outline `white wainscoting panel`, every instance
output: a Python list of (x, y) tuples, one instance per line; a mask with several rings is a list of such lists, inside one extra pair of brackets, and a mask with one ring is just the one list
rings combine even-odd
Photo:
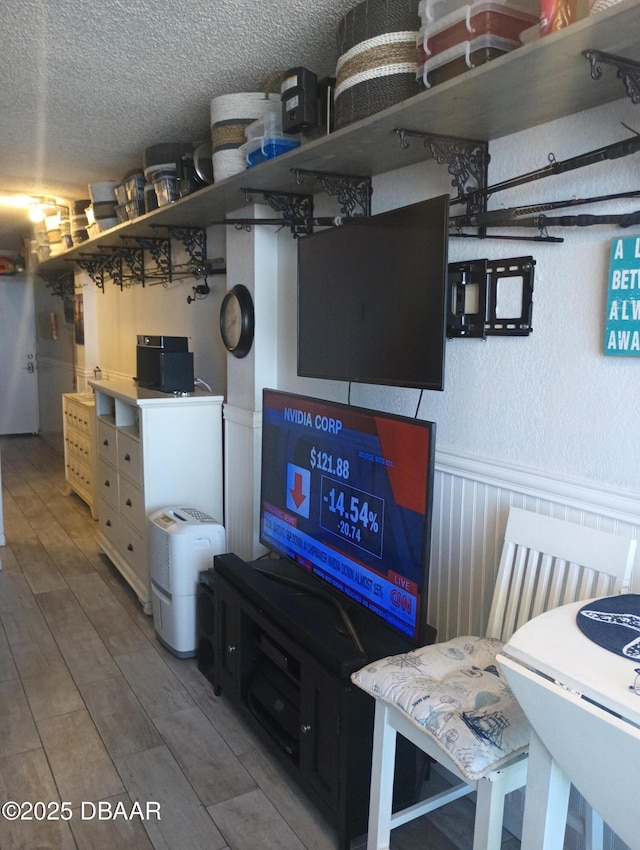
[[(484, 635), (509, 508), (512, 505), (634, 538), (640, 537), (640, 498), (634, 494), (615, 492), (595, 484), (572, 481), (448, 452), (438, 452), (436, 461), (430, 578), (427, 619), (437, 629), (439, 641), (466, 634)], [(640, 593), (640, 556), (636, 566), (632, 590)]]
[(227, 404), (223, 408), (225, 431), (225, 525), (228, 551), (234, 552), (245, 560), (253, 560), (266, 552), (258, 542), (259, 515), (262, 417), (261, 413), (234, 407)]
[[(438, 640), (443, 641), (457, 635), (471, 634), (480, 635), (485, 631), (508, 512), (511, 505), (633, 538), (640, 538), (640, 498), (634, 494), (616, 492), (598, 485), (572, 481), (448, 452), (438, 452), (436, 460), (430, 579), (427, 619), (438, 631)], [(573, 788), (564, 850), (584, 850), (583, 820), (584, 802)], [(521, 790), (508, 795), (505, 811), (505, 826), (520, 838), (524, 795)], [(629, 849), (605, 826), (605, 850)], [(640, 592), (640, 556), (637, 557), (632, 592)]]

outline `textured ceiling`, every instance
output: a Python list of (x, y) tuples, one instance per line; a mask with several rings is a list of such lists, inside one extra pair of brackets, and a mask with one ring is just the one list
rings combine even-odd
[[(1, 12), (4, 36), (0, 59), (0, 191), (34, 192), (73, 198), (87, 197), (87, 183), (108, 179), (120, 180), (130, 170), (140, 166), (143, 148), (159, 141), (191, 141), (209, 137), (211, 98), (222, 93), (263, 90), (266, 79), (275, 72), (302, 64), (321, 76), (335, 73), (337, 24), (345, 11), (357, 5), (358, 0), (261, 0), (249, 3), (238, 0), (53, 0), (3, 0)], [(8, 227), (19, 222), (15, 213), (0, 213), (0, 248), (7, 247)]]

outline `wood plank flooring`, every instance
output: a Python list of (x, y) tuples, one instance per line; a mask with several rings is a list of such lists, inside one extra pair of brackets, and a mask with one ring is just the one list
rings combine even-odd
[[(330, 850), (338, 845), (335, 832), (237, 716), (224, 697), (216, 697), (193, 659), (177, 660), (157, 642), (151, 618), (144, 615), (135, 596), (94, 542), (96, 526), (86, 505), (66, 488), (62, 457), (38, 437), (0, 437), (6, 545), (0, 553), (0, 800), (51, 804), (69, 803), (56, 820), (42, 820), (34, 809), (32, 820), (0, 819), (1, 850), (111, 850), (200, 850)], [(447, 809), (394, 831), (391, 850), (471, 850), (473, 805), (464, 799)], [(149, 818), (128, 817), (134, 802), (152, 805)], [(517, 850), (519, 842), (508, 837), (503, 850)], [(98, 812), (121, 815), (99, 819)]]

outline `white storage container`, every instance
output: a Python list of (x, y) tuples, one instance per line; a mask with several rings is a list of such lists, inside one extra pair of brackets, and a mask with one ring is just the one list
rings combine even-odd
[(178, 657), (193, 657), (196, 653), (196, 598), (198, 578), (201, 571), (212, 568), (214, 555), (224, 553), (226, 544), (225, 528), (212, 517), (195, 508), (171, 507), (155, 511), (149, 515), (150, 572), (152, 605), (154, 625), (160, 642)]
[(428, 88), (451, 78), (467, 70), (483, 64), (520, 46), (521, 43), (489, 35), (484, 35), (476, 39), (459, 43), (453, 47), (431, 58), (427, 58), (418, 73), (423, 77), (424, 85)]

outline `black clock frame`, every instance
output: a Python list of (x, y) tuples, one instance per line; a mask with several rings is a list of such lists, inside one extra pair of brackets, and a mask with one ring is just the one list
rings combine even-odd
[[(255, 316), (252, 296), (248, 288), (241, 284), (237, 284), (225, 294), (221, 304), (219, 321), (223, 343), (229, 352), (238, 358), (245, 357), (251, 349), (253, 343), (255, 326)], [(235, 299), (239, 304), (241, 316), (241, 325), (240, 334), (237, 344), (230, 343), (225, 334), (224, 323), (224, 317), (230, 303)]]

